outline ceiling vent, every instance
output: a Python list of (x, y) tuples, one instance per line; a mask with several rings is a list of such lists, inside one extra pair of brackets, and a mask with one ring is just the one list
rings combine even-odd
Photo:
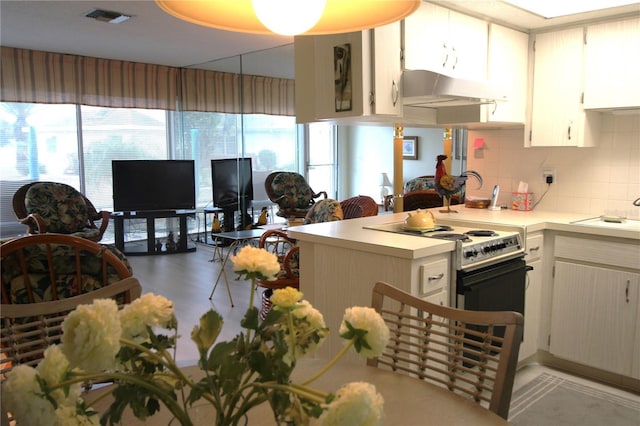
[(119, 24), (128, 20), (132, 17), (131, 16), (122, 14), (122, 13), (97, 9), (93, 9), (89, 11), (83, 16), (94, 19), (98, 21), (110, 23), (115, 24)]

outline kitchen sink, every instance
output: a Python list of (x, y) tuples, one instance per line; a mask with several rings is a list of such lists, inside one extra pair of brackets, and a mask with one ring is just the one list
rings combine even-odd
[(604, 228), (634, 231), (640, 232), (640, 220), (629, 219), (612, 216), (597, 216), (599, 217), (590, 218), (572, 222), (572, 224)]

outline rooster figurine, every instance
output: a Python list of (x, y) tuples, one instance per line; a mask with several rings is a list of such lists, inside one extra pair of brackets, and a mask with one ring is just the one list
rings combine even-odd
[(450, 197), (460, 191), (466, 183), (468, 176), (472, 176), (478, 179), (480, 187), (482, 186), (482, 178), (476, 171), (465, 171), (461, 176), (455, 177), (448, 174), (444, 162), (448, 157), (445, 155), (437, 155), (437, 162), (434, 183), (436, 191), (439, 195), (445, 199), (446, 210), (440, 210), (444, 213), (454, 213), (455, 211), (450, 209)]

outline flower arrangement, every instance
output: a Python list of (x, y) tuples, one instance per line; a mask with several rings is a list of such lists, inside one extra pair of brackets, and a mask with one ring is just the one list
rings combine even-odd
[[(303, 298), (302, 293), (292, 288), (276, 290), (271, 298), (273, 306), (263, 321), (259, 321), (258, 311), (253, 302), (257, 279), (272, 279), (280, 269), (276, 256), (262, 249), (246, 246), (231, 258), (235, 271), (251, 281), (250, 306), (241, 323), (243, 330), (230, 341), (216, 342), (223, 324), (222, 317), (212, 309), (204, 314), (190, 334), (199, 351), (199, 366), (205, 376), (196, 382), (177, 366), (173, 356), (178, 336), (172, 301), (148, 292), (120, 310), (112, 299), (96, 300), (93, 304), (79, 306), (64, 320), (61, 344), (49, 347), (37, 367), (18, 365), (9, 374), (2, 386), (2, 402), (5, 410), (11, 412), (20, 424), (91, 425), (119, 423), (127, 406), (139, 420), (153, 416), (163, 404), (181, 425), (193, 425), (188, 408), (201, 398), (215, 408), (215, 425), (245, 424), (247, 412), (257, 405), (269, 403), (277, 424), (305, 425), (314, 417), (323, 425), (376, 425), (381, 423), (383, 400), (371, 384), (360, 382), (346, 384), (334, 393), (321, 392), (308, 385), (323, 374), (352, 347), (363, 357), (378, 356), (389, 340), (389, 331), (383, 320), (371, 307), (354, 307), (347, 309), (339, 333), (347, 342), (333, 360), (312, 377), (300, 383), (292, 383), (291, 376), (298, 359), (314, 352), (328, 334), (322, 314)], [(81, 395), (81, 384), (98, 379), (114, 381), (113, 402), (101, 417)], [(168, 330), (170, 335), (161, 334), (158, 329)]]

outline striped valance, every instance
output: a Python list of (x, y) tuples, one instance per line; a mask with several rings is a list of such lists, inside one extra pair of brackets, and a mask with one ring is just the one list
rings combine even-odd
[(233, 113), (262, 114), (295, 116), (294, 101), (294, 80), (251, 75), (246, 75), (194, 69), (181, 69), (181, 75), (182, 87), (181, 108), (187, 111), (210, 111)]
[(0, 99), (5, 102), (54, 103), (63, 103), (122, 108), (142, 108), (172, 110), (176, 108), (176, 91), (177, 69), (164, 66), (146, 64), (21, 49), (2, 47)]
[(164, 66), (12, 48), (2, 47), (0, 86), (0, 101), (9, 102), (82, 104), (94, 106), (213, 112), (282, 115), (294, 116), (294, 80), (191, 69), (183, 69)]

